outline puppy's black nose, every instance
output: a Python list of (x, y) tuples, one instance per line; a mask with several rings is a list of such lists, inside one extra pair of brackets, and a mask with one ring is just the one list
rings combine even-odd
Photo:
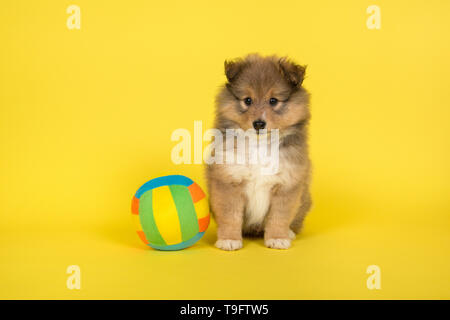
[(257, 120), (253, 122), (253, 126), (255, 130), (261, 130), (265, 128), (266, 126), (266, 122), (262, 120)]

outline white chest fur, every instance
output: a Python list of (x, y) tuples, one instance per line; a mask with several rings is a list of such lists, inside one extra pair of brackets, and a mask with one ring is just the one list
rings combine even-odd
[(268, 211), (270, 204), (271, 190), (280, 180), (277, 175), (261, 175), (261, 168), (258, 166), (248, 167), (248, 174), (246, 180), (245, 192), (248, 200), (246, 207), (245, 220), (246, 225), (249, 226), (254, 224), (258, 225), (262, 223)]
[(277, 172), (273, 173), (267, 174), (271, 170), (264, 170), (268, 167), (257, 164), (226, 164), (226, 171), (234, 181), (245, 183), (245, 192), (247, 199), (245, 215), (245, 222), (246, 226), (255, 225), (261, 225), (270, 207), (271, 194), (272, 188), (278, 184), (286, 186), (292, 183), (293, 170), (296, 170), (296, 166), (292, 165), (284, 158), (282, 153), (280, 153), (278, 169)]

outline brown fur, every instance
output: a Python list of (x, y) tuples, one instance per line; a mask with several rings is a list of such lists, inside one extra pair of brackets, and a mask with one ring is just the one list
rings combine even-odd
[[(274, 56), (264, 57), (253, 53), (244, 58), (225, 62), (225, 73), (228, 81), (221, 89), (216, 100), (216, 127), (223, 132), (229, 128), (246, 130), (253, 128), (253, 121), (263, 118), (267, 122), (266, 129), (280, 129), (280, 171), (273, 177), (261, 178), (265, 185), (259, 182), (254, 186), (266, 185), (270, 186), (270, 203), (262, 221), (255, 223), (245, 223), (253, 218), (247, 211), (251, 206), (252, 195), (247, 188), (259, 178), (246, 172), (247, 167), (239, 167), (233, 164), (212, 164), (207, 167), (207, 175), (211, 207), (218, 226), (218, 247), (227, 250), (234, 250), (242, 247), (242, 235), (264, 235), (266, 246), (274, 248), (288, 248), (293, 235), (292, 231), (299, 233), (303, 220), (311, 205), (311, 199), (309, 190), (310, 176), (310, 161), (308, 156), (307, 135), (307, 126), (310, 118), (309, 105), (309, 95), (302, 85), (306, 68), (296, 64), (287, 59)], [(270, 97), (278, 99), (278, 105), (272, 106), (269, 102)], [(253, 103), (248, 107), (243, 100), (249, 96)]]

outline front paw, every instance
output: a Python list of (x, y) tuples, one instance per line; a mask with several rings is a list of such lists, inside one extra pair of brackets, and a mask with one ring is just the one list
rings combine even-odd
[(215, 246), (220, 249), (228, 251), (231, 251), (241, 249), (243, 246), (242, 240), (232, 240), (224, 239), (220, 239), (216, 241)]
[(284, 239), (281, 238), (277, 239), (265, 239), (265, 243), (266, 247), (276, 249), (288, 249), (291, 245), (291, 240), (289, 239)]

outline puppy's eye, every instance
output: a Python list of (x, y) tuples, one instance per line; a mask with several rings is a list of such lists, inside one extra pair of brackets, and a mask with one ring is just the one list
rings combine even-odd
[(271, 106), (275, 106), (278, 102), (278, 99), (274, 98), (270, 98), (269, 102)]
[(252, 99), (249, 97), (248, 97), (244, 99), (244, 103), (248, 106), (250, 106), (252, 103)]

